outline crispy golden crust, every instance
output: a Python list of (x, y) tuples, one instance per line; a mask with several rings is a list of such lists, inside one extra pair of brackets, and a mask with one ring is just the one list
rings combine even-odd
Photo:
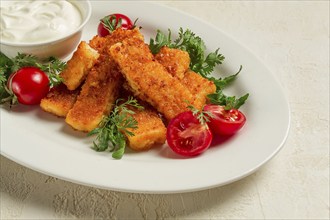
[(89, 46), (91, 47), (99, 52), (99, 54), (102, 54), (103, 51), (105, 46), (106, 46), (106, 39), (105, 37), (101, 37), (97, 35), (95, 35), (89, 42)]
[(117, 65), (109, 56), (106, 49), (114, 44), (119, 42), (127, 38), (131, 38), (144, 39), (138, 29), (128, 30), (117, 29), (110, 35), (104, 38), (96, 36), (90, 41), (91, 47), (98, 51), (100, 55), (97, 62), (88, 75), (84, 84), (81, 92), (73, 108), (69, 112), (65, 121), (75, 129), (83, 131), (90, 131), (97, 127), (103, 116), (108, 114), (112, 109), (114, 102), (118, 98), (118, 94), (122, 84), (122, 75), (118, 69)]
[(184, 73), (188, 70), (190, 62), (190, 58), (188, 52), (177, 49), (175, 49), (169, 48), (165, 46), (163, 47), (162, 47), (159, 53), (155, 55), (155, 59), (164, 66), (169, 73), (173, 76), (178, 78), (179, 79), (183, 79), (184, 75)]
[(213, 93), (215, 93), (216, 89), (216, 87), (214, 83), (191, 70), (188, 70), (184, 75), (183, 79), (181, 81), (182, 84), (193, 94), (194, 98), (194, 106), (199, 109), (200, 109), (206, 104), (207, 100), (207, 95)]
[(66, 118), (66, 122), (74, 128), (81, 131), (90, 131), (97, 127), (104, 115), (107, 115), (111, 111), (113, 104), (117, 98), (119, 89), (121, 85), (121, 80), (122, 76), (118, 70), (116, 64), (110, 60), (98, 63), (94, 66), (88, 75), (76, 102), (73, 107), (69, 112)]
[[(79, 80), (86, 79), (81, 88), (71, 91), (64, 85), (53, 88), (40, 104), (43, 109), (56, 115), (66, 118), (66, 122), (77, 130), (89, 132), (98, 126), (104, 115), (109, 114), (119, 93), (123, 93), (122, 85), (124, 82), (135, 96), (147, 102), (153, 106), (140, 102), (145, 108), (144, 110), (134, 110), (136, 114), (132, 115), (138, 123), (138, 128), (131, 131), (136, 135), (132, 136), (127, 135), (128, 146), (137, 151), (143, 151), (155, 146), (164, 144), (166, 140), (166, 128), (158, 112), (162, 113), (168, 120), (180, 113), (187, 110), (187, 106), (191, 104), (200, 109), (206, 103), (206, 95), (215, 91), (214, 84), (188, 69), (190, 60), (188, 54), (180, 50), (164, 48), (154, 58), (138, 29), (126, 30), (119, 29), (106, 37), (95, 36), (88, 44), (82, 43), (78, 48), (86, 46), (86, 49), (78, 49), (70, 62), (70, 70), (80, 70)], [(86, 59), (88, 59), (88, 47), (99, 55), (91, 68), (86, 68)], [(88, 70), (85, 76), (80, 75), (82, 69)], [(68, 72), (69, 77), (74, 77), (73, 72)]]
[(128, 146), (132, 149), (138, 151), (144, 151), (149, 149), (157, 145), (161, 145), (165, 143), (166, 139), (166, 128), (157, 112), (153, 109), (145, 105), (143, 110), (132, 110), (136, 113), (132, 115), (138, 123), (138, 128), (133, 130), (134, 129), (129, 129), (129, 131), (133, 132), (135, 136), (126, 135), (128, 142)]
[(216, 88), (213, 82), (205, 78), (189, 69), (190, 58), (188, 53), (184, 51), (178, 49), (174, 49), (166, 47), (162, 47), (161, 51), (154, 58), (163, 65), (168, 71), (173, 76), (180, 79), (180, 82), (193, 94), (194, 98), (193, 104), (196, 108), (201, 109), (206, 103), (207, 99), (207, 95), (215, 92)]
[(131, 89), (136, 96), (152, 105), (157, 110), (164, 115), (167, 119), (171, 119), (180, 113), (187, 110), (188, 103), (193, 103), (194, 98), (192, 94), (180, 83), (178, 79), (171, 76), (161, 64), (153, 60), (153, 56), (150, 51), (148, 46), (142, 40), (130, 39), (116, 44), (110, 48), (109, 52), (113, 58), (118, 64), (122, 73)]
[(49, 92), (46, 97), (42, 99), (40, 105), (43, 110), (53, 114), (57, 116), (64, 117), (66, 116), (69, 111), (73, 106), (76, 100), (80, 90), (79, 88), (75, 90), (72, 91), (67, 89), (65, 85), (63, 84), (59, 84), (61, 85), (52, 88)]
[(65, 84), (69, 90), (74, 90), (80, 86), (80, 85), (86, 77), (89, 71), (93, 66), (96, 62), (99, 56), (99, 53), (88, 45), (85, 41), (82, 41), (78, 46), (77, 50), (74, 53), (71, 59), (67, 62), (67, 66), (64, 70), (64, 71), (60, 73), (60, 75), (63, 79)]
[(110, 47), (114, 44), (123, 41), (124, 39), (131, 38), (137, 38), (143, 40), (145, 40), (143, 36), (140, 32), (138, 28), (136, 28), (132, 30), (127, 30), (121, 29), (119, 28), (112, 32), (111, 34), (104, 37), (101, 37), (97, 35), (92, 38), (89, 43), (90, 46), (101, 54), (107, 56), (109, 47)]

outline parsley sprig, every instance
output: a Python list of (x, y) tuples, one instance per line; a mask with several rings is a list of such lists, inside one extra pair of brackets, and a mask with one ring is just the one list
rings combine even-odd
[(190, 30), (188, 28), (184, 31), (181, 27), (178, 34), (178, 38), (172, 41), (171, 36), (171, 30), (168, 30), (168, 34), (167, 36), (158, 29), (155, 39), (151, 38), (150, 41), (150, 49), (153, 54), (157, 54), (163, 46), (167, 46), (170, 48), (174, 48), (183, 50), (188, 52), (191, 60), (190, 65), (190, 69), (200, 74), (205, 77), (209, 75), (213, 70), (215, 66), (222, 63), (225, 57), (219, 53), (219, 49), (215, 50), (216, 51), (210, 53), (205, 56), (206, 48), (205, 44), (202, 39)]
[(63, 82), (63, 80), (60, 76), (59, 73), (63, 71), (65, 69), (66, 65), (66, 63), (54, 57), (50, 57), (47, 62), (48, 63), (39, 63), (37, 62), (34, 64), (47, 74), (50, 81), (50, 85), (53, 86), (59, 85), (59, 84)]
[(171, 35), (171, 30), (169, 29), (167, 35), (159, 30), (157, 32), (155, 39), (151, 38), (149, 46), (150, 49), (153, 54), (157, 54), (164, 45), (170, 48), (174, 48), (183, 50), (188, 52), (191, 60), (190, 65), (190, 69), (211, 81), (213, 81), (216, 87), (216, 93), (208, 95), (209, 101), (214, 104), (224, 105), (226, 109), (236, 108), (237, 109), (244, 104), (250, 94), (246, 94), (238, 98), (234, 96), (226, 96), (222, 90), (229, 85), (235, 80), (242, 69), (242, 65), (237, 73), (224, 78), (216, 78), (210, 75), (214, 70), (215, 66), (222, 64), (225, 58), (222, 54), (219, 53), (219, 48), (214, 51), (209, 53), (206, 56), (206, 48), (205, 44), (202, 39), (190, 30), (188, 28), (184, 31), (180, 27), (177, 40), (172, 40)]
[[(111, 33), (117, 29), (117, 28), (121, 28), (123, 23), (122, 20), (122, 18), (117, 18), (116, 15), (108, 15), (104, 17), (99, 21), (103, 24), (103, 27), (110, 33)], [(130, 27), (130, 29), (134, 29), (136, 26), (137, 20), (138, 20), (137, 18), (134, 22), (132, 27)]]
[(93, 149), (97, 151), (103, 151), (108, 150), (112, 153), (112, 157), (116, 159), (121, 159), (125, 151), (126, 143), (126, 135), (130, 136), (134, 136), (134, 132), (130, 131), (136, 129), (138, 124), (132, 115), (136, 113), (130, 108), (140, 109), (139, 110), (144, 108), (133, 97), (129, 97), (127, 101), (123, 102), (123, 99), (118, 99), (115, 104), (115, 106), (109, 116), (104, 117), (97, 128), (88, 133), (88, 136), (97, 135), (93, 143)]
[(199, 120), (200, 124), (205, 125), (207, 125), (205, 124), (211, 120), (209, 119), (214, 117), (214, 115), (209, 111), (200, 110), (191, 105), (190, 104), (187, 108), (192, 112), (195, 117)]
[(113, 32), (113, 31), (122, 26), (122, 19), (120, 18), (119, 17), (118, 21), (115, 15), (110, 15), (106, 16), (101, 19), (101, 23), (102, 23), (104, 28), (109, 31), (109, 33)]
[(0, 104), (4, 104), (4, 103), (8, 102), (12, 105), (17, 103), (17, 100), (14, 94), (8, 89), (7, 85), (7, 81), (10, 75), (18, 70), (23, 67), (36, 67), (40, 69), (45, 72), (48, 76), (50, 81), (50, 85), (51, 87), (55, 86), (59, 84), (63, 81), (59, 74), (66, 67), (66, 63), (54, 57), (49, 57), (48, 59), (41, 61), (35, 56), (27, 54), (18, 53), (15, 57), (11, 59), (1, 52), (0, 53)]
[(235, 96), (228, 96), (224, 94), (223, 90), (233, 82), (235, 81), (238, 75), (241, 71), (242, 70), (242, 66), (240, 66), (240, 68), (238, 72), (232, 75), (228, 76), (224, 78), (219, 78), (217, 79), (213, 77), (209, 77), (208, 79), (214, 82), (214, 83), (216, 87), (216, 92), (208, 95), (207, 98), (208, 96), (209, 101), (213, 104), (221, 105), (225, 107), (225, 110), (235, 109), (239, 109), (245, 103), (249, 96), (249, 93), (246, 94), (238, 98)]

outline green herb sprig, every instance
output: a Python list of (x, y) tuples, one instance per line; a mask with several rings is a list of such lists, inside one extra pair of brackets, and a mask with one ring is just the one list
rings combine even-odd
[(4, 104), (4, 103), (8, 102), (12, 105), (17, 103), (17, 100), (14, 94), (8, 89), (7, 85), (7, 81), (11, 74), (19, 70), (20, 68), (29, 66), (30, 67), (36, 67), (40, 69), (45, 72), (48, 76), (50, 81), (50, 85), (51, 87), (55, 86), (59, 84), (63, 81), (59, 74), (66, 67), (66, 63), (54, 57), (49, 57), (48, 59), (41, 61), (35, 56), (27, 54), (18, 53), (15, 57), (11, 59), (1, 52), (0, 53), (0, 104)]
[(88, 136), (97, 135), (93, 143), (93, 149), (97, 151), (103, 151), (108, 150), (112, 153), (112, 157), (116, 159), (121, 159), (125, 151), (126, 143), (126, 135), (130, 136), (134, 136), (134, 134), (131, 130), (137, 128), (138, 124), (132, 115), (136, 113), (130, 108), (134, 108), (140, 110), (144, 108), (133, 97), (129, 97), (128, 100), (120, 104), (124, 100), (120, 99), (116, 100), (115, 106), (109, 116), (104, 117), (97, 128), (88, 133)]
[(190, 65), (190, 69), (200, 74), (205, 77), (209, 75), (213, 70), (216, 65), (222, 63), (225, 57), (219, 53), (219, 49), (213, 52), (212, 52), (205, 56), (206, 49), (205, 44), (202, 39), (190, 30), (188, 28), (184, 31), (181, 27), (178, 34), (178, 38), (172, 41), (171, 36), (171, 32), (172, 31), (168, 30), (168, 36), (159, 30), (157, 32), (155, 39), (151, 38), (149, 44), (150, 49), (153, 54), (157, 54), (164, 45), (170, 48), (174, 48), (182, 50), (188, 52), (191, 60)]
[(157, 31), (155, 39), (151, 38), (150, 41), (149, 48), (153, 54), (157, 54), (163, 46), (179, 49), (186, 51), (189, 55), (191, 60), (189, 65), (190, 69), (211, 81), (215, 84), (216, 88), (216, 92), (208, 95), (209, 101), (214, 104), (223, 105), (225, 106), (225, 109), (238, 108), (243, 105), (249, 96), (249, 94), (246, 94), (239, 98), (237, 98), (234, 96), (226, 96), (223, 91), (224, 88), (231, 84), (235, 80), (242, 69), (242, 65), (237, 73), (224, 78), (216, 78), (210, 75), (214, 70), (215, 66), (222, 64), (225, 58), (222, 54), (219, 53), (219, 48), (213, 52), (206, 54), (206, 48), (205, 44), (201, 38), (187, 28), (184, 32), (181, 27), (178, 34), (178, 38), (173, 41), (171, 37), (171, 30), (169, 29), (167, 35), (159, 30)]
[[(110, 33), (111, 33), (117, 29), (117, 28), (121, 28), (123, 24), (122, 20), (124, 19), (120, 18), (117, 18), (116, 15), (108, 15), (104, 17), (99, 21), (103, 24), (103, 27)], [(138, 20), (137, 18), (134, 22), (132, 27), (130, 27), (130, 29), (134, 29), (136, 26), (137, 20)]]
[(249, 96), (249, 93), (246, 94), (238, 98), (235, 96), (228, 96), (224, 94), (223, 90), (229, 85), (236, 80), (236, 79), (238, 75), (241, 71), (242, 70), (242, 66), (240, 66), (240, 68), (238, 72), (234, 74), (224, 78), (219, 78), (217, 79), (213, 77), (209, 77), (208, 79), (214, 82), (214, 83), (216, 87), (216, 92), (208, 95), (207, 96), (210, 102), (213, 104), (221, 105), (225, 107), (225, 110), (235, 109), (239, 109), (245, 103)]
[(118, 28), (120, 28), (122, 25), (122, 20), (120, 17), (117, 21), (117, 19), (115, 15), (109, 15), (104, 17), (100, 20), (103, 25), (103, 27), (107, 30), (108, 30), (109, 33), (111, 33)]
[(50, 81), (50, 86), (56, 86), (63, 82), (63, 80), (60, 76), (59, 73), (63, 71), (66, 67), (66, 62), (64, 62), (54, 57), (49, 57), (46, 63), (38, 63), (37, 61), (35, 65), (38, 67), (47, 74)]
[(192, 112), (195, 117), (199, 120), (200, 124), (205, 125), (211, 120), (209, 119), (214, 117), (214, 116), (211, 112), (202, 110), (200, 110), (191, 105), (190, 104), (187, 108)]

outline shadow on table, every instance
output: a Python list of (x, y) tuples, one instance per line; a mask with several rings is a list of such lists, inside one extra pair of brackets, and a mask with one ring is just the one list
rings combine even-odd
[[(228, 214), (228, 209), (233, 209), (236, 203), (251, 195), (251, 190), (255, 188), (254, 184), (260, 177), (262, 170), (243, 179), (228, 185), (211, 189), (196, 192), (158, 195), (152, 194), (127, 193), (105, 190), (79, 185), (44, 175), (17, 164), (6, 158), (1, 156), (0, 160), (1, 168), (1, 177), (0, 181), (2, 208), (1, 218), (80, 218), (89, 219), (93, 218), (100, 219), (162, 219), (166, 218), (211, 217), (213, 212), (218, 216), (227, 217), (220, 214), (223, 212)], [(31, 213), (31, 210), (41, 210), (37, 213)], [(104, 172), (111, 172), (111, 169), (105, 169)]]

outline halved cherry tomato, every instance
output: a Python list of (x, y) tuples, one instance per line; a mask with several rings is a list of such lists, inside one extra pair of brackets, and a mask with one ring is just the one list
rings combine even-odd
[(212, 131), (213, 132), (220, 135), (232, 135), (242, 128), (246, 122), (246, 118), (244, 114), (240, 111), (236, 109), (227, 110), (222, 106), (211, 104), (204, 106), (204, 111), (208, 111), (208, 112), (212, 113), (213, 116), (208, 123), (208, 124)]
[[(117, 28), (119, 27), (126, 30), (132, 29), (134, 26), (134, 25), (130, 18), (129, 19), (126, 15), (115, 13), (117, 14), (112, 14), (107, 16), (102, 19), (98, 26), (98, 35), (102, 37), (109, 35), (109, 34)], [(114, 18), (115, 20), (115, 21), (113, 20)], [(120, 26), (118, 25), (121, 24)]]
[(16, 72), (12, 74), (9, 78), (7, 82), (7, 86), (14, 94), (17, 98), (18, 102), (22, 104), (29, 105), (40, 104), (41, 99), (45, 97), (49, 90), (49, 80), (47, 74), (42, 71), (38, 68), (34, 67), (23, 67)]
[(210, 130), (206, 124), (201, 124), (197, 118), (193, 114), (190, 110), (182, 113), (178, 115), (169, 122), (167, 129), (167, 142), (170, 148), (175, 152), (181, 155), (186, 156), (194, 156), (198, 155), (202, 153), (209, 148), (212, 141), (212, 134)]

